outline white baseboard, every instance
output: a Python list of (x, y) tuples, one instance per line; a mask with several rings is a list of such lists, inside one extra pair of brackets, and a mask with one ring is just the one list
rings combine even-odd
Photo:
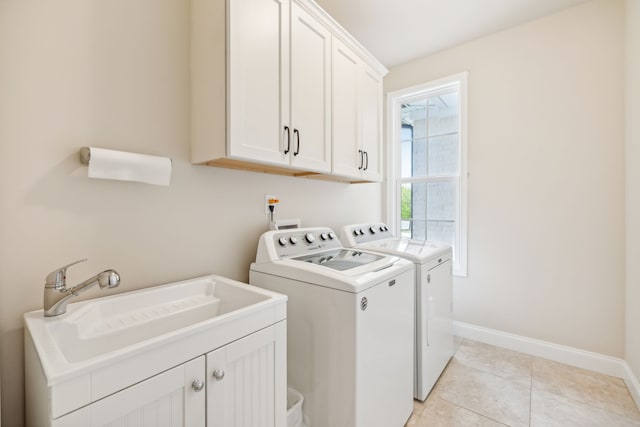
[(482, 327), (461, 322), (454, 322), (454, 334), (464, 338), (551, 360), (623, 379), (627, 386), (638, 407), (640, 408), (640, 383), (625, 360), (557, 344)]
[(625, 361), (624, 365), (626, 374), (623, 378), (637, 406), (640, 408), (640, 383), (628, 364)]

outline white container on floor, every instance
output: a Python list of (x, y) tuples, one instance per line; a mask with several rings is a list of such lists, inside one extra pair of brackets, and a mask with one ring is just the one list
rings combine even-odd
[(288, 387), (287, 394), (287, 427), (308, 427), (305, 422), (303, 418), (302, 407), (304, 401), (304, 397), (296, 390)]

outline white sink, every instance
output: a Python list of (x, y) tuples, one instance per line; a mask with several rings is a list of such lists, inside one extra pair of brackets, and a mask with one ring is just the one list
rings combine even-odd
[(185, 282), (179, 285), (159, 287), (144, 291), (118, 295), (111, 298), (104, 298), (89, 302), (74, 312), (61, 316), (60, 321), (48, 323), (47, 329), (66, 359), (71, 362), (78, 362), (121, 349), (140, 342), (190, 326), (268, 299), (269, 296), (245, 285), (240, 285), (227, 281), (207, 279)]
[[(44, 317), (41, 309), (24, 315), (26, 331), (31, 337), (49, 384), (55, 383), (86, 372), (92, 371), (156, 347), (160, 347), (189, 335), (204, 332), (208, 334), (229, 334), (240, 329), (234, 326), (233, 320), (246, 318), (252, 313), (258, 313), (286, 301), (286, 297), (266, 290), (217, 276), (208, 276), (82, 302), (69, 304), (67, 313), (56, 317)], [(170, 348), (172, 352), (181, 352), (181, 345)]]

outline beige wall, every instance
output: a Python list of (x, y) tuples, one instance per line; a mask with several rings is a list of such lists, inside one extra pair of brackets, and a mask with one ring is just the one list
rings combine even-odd
[[(188, 42), (189, 2), (180, 0), (57, 0), (5, 0), (0, 2), (0, 348), (2, 375), (2, 425), (14, 427), (23, 424), (22, 313), (42, 307), (42, 290), (45, 274), (62, 264), (88, 256), (88, 262), (68, 270), (68, 282), (75, 283), (104, 268), (115, 268), (122, 276), (121, 292), (214, 272), (240, 280), (248, 280), (248, 266), (255, 256), (258, 236), (268, 225), (263, 205), (265, 193), (277, 195), (281, 201), (276, 215), (281, 218), (301, 217), (304, 225), (327, 225), (335, 228), (346, 223), (381, 219), (380, 184), (351, 185), (194, 166), (189, 163), (189, 46)], [(87, 145), (169, 156), (175, 160), (171, 187), (88, 179), (77, 158), (80, 146)], [(96, 289), (84, 298), (105, 295)]]
[[(188, 163), (188, 2), (176, 0), (108, 1), (88, 0), (5, 0), (0, 2), (0, 301), (0, 368), (2, 372), (2, 426), (20, 426), (23, 422), (22, 312), (41, 308), (43, 277), (56, 266), (87, 256), (89, 261), (68, 271), (72, 284), (102, 269), (115, 267), (123, 276), (120, 292), (213, 272), (246, 281), (258, 237), (267, 224), (262, 205), (265, 192), (280, 196), (279, 217), (300, 217), (306, 225), (331, 225), (380, 219), (380, 185), (348, 185), (193, 166)], [(465, 70), (469, 70), (469, 278), (455, 280), (456, 320), (620, 357), (624, 351), (624, 253), (623, 13), (621, 0), (597, 0), (552, 16), (394, 69), (385, 82), (386, 90), (395, 90)], [(172, 185), (167, 188), (131, 183), (90, 180), (76, 158), (82, 144), (169, 156), (174, 160)], [(627, 359), (640, 377), (639, 271), (628, 261), (627, 278)], [(638, 259), (640, 250), (638, 172), (627, 168), (627, 259)], [(628, 119), (627, 162), (640, 162), (639, 126)], [(637, 0), (627, 0), (627, 22), (640, 19)], [(627, 117), (640, 115), (637, 97), (627, 97)], [(638, 49), (627, 52), (628, 66), (638, 70)], [(102, 295), (96, 290), (85, 297)]]
[(624, 354), (624, 200), (623, 1), (598, 0), (392, 69), (385, 79), (385, 91), (393, 91), (468, 70), (469, 117), (468, 140), (469, 187), (468, 208), (468, 278), (454, 279), (454, 314), (458, 321), (618, 357)]
[(626, 297), (626, 359), (636, 377), (640, 379), (640, 224), (640, 82), (638, 78), (640, 71), (640, 8), (640, 0), (626, 0), (626, 7), (626, 151), (626, 281), (627, 292)]

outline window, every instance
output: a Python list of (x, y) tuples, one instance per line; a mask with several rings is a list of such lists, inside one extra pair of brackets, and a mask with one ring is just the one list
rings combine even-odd
[(388, 120), (390, 157), (387, 189), (389, 205), (386, 219), (399, 235), (414, 239), (446, 242), (453, 247), (453, 270), (456, 275), (467, 276), (466, 245), (466, 81), (467, 75), (463, 73), (433, 82), (388, 94)]

